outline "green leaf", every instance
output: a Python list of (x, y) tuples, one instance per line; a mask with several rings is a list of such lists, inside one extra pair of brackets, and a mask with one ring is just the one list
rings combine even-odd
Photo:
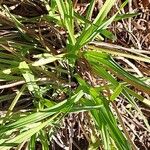
[(36, 98), (37, 96), (40, 97), (41, 97), (39, 90), (39, 87), (36, 83), (35, 77), (34, 76), (31, 70), (30, 69), (28, 64), (24, 61), (25, 62), (21, 62), (19, 66), (19, 68), (27, 84), (27, 86), (30, 92), (33, 92), (31, 93), (35, 94)]
[(47, 53), (45, 53), (43, 54), (36, 55), (32, 58), (39, 58), (39, 60), (34, 62), (33, 64), (32, 62), (32, 66), (40, 66), (45, 65), (49, 63), (51, 63), (57, 60), (61, 60), (64, 55), (64, 54), (59, 55), (55, 56), (52, 55)]
[(97, 64), (98, 63), (104, 65), (105, 68), (109, 70), (123, 80), (139, 89), (147, 93), (150, 93), (150, 87), (145, 83), (141, 80), (135, 77), (129, 73), (127, 72), (120, 66), (108, 55), (107, 56), (100, 52), (93, 51), (90, 51), (86, 52), (85, 56), (88, 60)]
[(32, 135), (29, 142), (28, 149), (33, 150), (35, 150), (36, 138), (36, 133)]
[(19, 144), (22, 142), (27, 140), (32, 136), (38, 132), (40, 131), (38, 130), (40, 130), (49, 124), (52, 123), (53, 119), (57, 117), (58, 115), (59, 114), (55, 115), (48, 120), (44, 122), (39, 124), (35, 127), (26, 131), (11, 139), (4, 142), (5, 143), (0, 144), (0, 149), (3, 150), (7, 150), (7, 149)]
[(121, 14), (117, 15), (115, 19), (113, 20), (116, 21), (120, 20), (134, 17), (141, 14), (137, 13), (127, 13), (125, 14)]
[(122, 86), (123, 85), (119, 84), (114, 91), (110, 98), (111, 101), (113, 101), (119, 96), (122, 91)]
[(72, 2), (71, 0), (66, 0), (65, 2), (58, 0), (56, 0), (56, 1), (60, 15), (61, 15), (61, 20), (63, 25), (64, 23), (64, 25), (68, 31), (70, 39), (70, 44), (73, 45), (75, 44), (76, 40), (74, 36), (74, 12)]
[(91, 0), (90, 5), (89, 3), (88, 9), (86, 14), (86, 18), (87, 20), (91, 20), (93, 11), (94, 9), (95, 4), (95, 0)]

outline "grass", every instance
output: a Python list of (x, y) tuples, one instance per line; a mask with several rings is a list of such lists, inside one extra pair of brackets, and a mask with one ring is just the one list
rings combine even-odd
[[(131, 74), (118, 64), (114, 56), (121, 56), (135, 60), (150, 63), (150, 57), (136, 53), (125, 52), (101, 48), (91, 43), (98, 39), (105, 37), (111, 39), (116, 36), (108, 30), (108, 26), (113, 22), (135, 16), (136, 14), (121, 14), (121, 10), (126, 6), (127, 0), (122, 4), (117, 12), (111, 17), (109, 13), (117, 0), (107, 0), (100, 10), (94, 20), (92, 16), (96, 2), (92, 0), (89, 4), (87, 12), (84, 17), (75, 11), (71, 0), (57, 1), (44, 1), (42, 5), (47, 9), (45, 14), (29, 18), (13, 14), (7, 5), (1, 4), (0, 25), (2, 34), (0, 38), (0, 78), (2, 93), (1, 91), (0, 102), (4, 102), (10, 104), (6, 113), (2, 113), (0, 121), (0, 149), (3, 150), (15, 147), (18, 149), (25, 147), (28, 149), (35, 149), (38, 140), (40, 141), (43, 150), (48, 150), (52, 143), (49, 140), (55, 135), (57, 128), (65, 117), (73, 113), (88, 113), (93, 127), (88, 143), (88, 148), (92, 150), (100, 148), (103, 149), (114, 149), (125, 150), (138, 149), (131, 139), (115, 103), (118, 97), (122, 97), (128, 101), (131, 105), (141, 116), (147, 130), (150, 129), (147, 119), (142, 113), (136, 102), (140, 101), (150, 106), (149, 101), (143, 96), (138, 94), (135, 89), (144, 93), (150, 94), (150, 87), (146, 84), (144, 80)], [(25, 107), (25, 109), (15, 109), (21, 100), (25, 103), (28, 97), (30, 101), (30, 107)], [(97, 78), (102, 80), (103, 84), (97, 84)], [(23, 2), (26, 4), (35, 6), (33, 2)], [(73, 141), (71, 142), (69, 146), (73, 145)], [(46, 30), (46, 35), (43, 34)]]

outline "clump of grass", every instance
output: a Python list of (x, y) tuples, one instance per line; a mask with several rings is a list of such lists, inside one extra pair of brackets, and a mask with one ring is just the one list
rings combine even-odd
[[(149, 58), (139, 54), (124, 53), (120, 51), (99, 48), (95, 44), (91, 46), (90, 41), (94, 43), (95, 39), (102, 39), (102, 35), (108, 38), (114, 37), (113, 33), (108, 30), (108, 26), (115, 20), (122, 19), (134, 16), (136, 14), (130, 14), (118, 15), (119, 11), (127, 4), (127, 0), (121, 5), (119, 10), (110, 18), (106, 17), (117, 0), (106, 0), (106, 1), (96, 17), (92, 21), (92, 16), (95, 4), (94, 0), (90, 2), (87, 12), (84, 17), (75, 11), (71, 0), (57, 1), (41, 1), (41, 5), (46, 8), (45, 13), (31, 18), (20, 16), (8, 8), (9, 5), (1, 5), (0, 21), (2, 34), (0, 38), (0, 82), (4, 84), (0, 86), (1, 91), (0, 102), (6, 103), (10, 104), (6, 113), (3, 113), (0, 122), (1, 123), (0, 130), (1, 130), (0, 149), (9, 149), (13, 147), (21, 148), (25, 145), (29, 149), (35, 149), (37, 140), (41, 142), (42, 149), (49, 149), (50, 145), (49, 139), (53, 137), (58, 126), (64, 117), (72, 113), (78, 113), (87, 112), (90, 118), (93, 129), (88, 139), (89, 145), (89, 149), (97, 149), (100, 147), (103, 149), (136, 149), (136, 146), (130, 138), (121, 117), (115, 104), (115, 100), (120, 96), (124, 97), (141, 115), (148, 130), (149, 128), (148, 122), (135, 102), (137, 100), (150, 105), (148, 101), (143, 96), (139, 95), (129, 87), (135, 87), (136, 89), (148, 94), (150, 93), (150, 87), (141, 79), (132, 75), (121, 67), (113, 58), (115, 55), (131, 58), (149, 63)], [(39, 4), (32, 2), (24, 2), (26, 6), (31, 5), (37, 8)], [(15, 110), (15, 105), (17, 109), (22, 106), (16, 106), (22, 101), (24, 109)], [(74, 141), (70, 141), (68, 147), (72, 145)], [(102, 84), (97, 83), (97, 79), (101, 80)], [(115, 117), (113, 110), (117, 112)], [(121, 126), (121, 130), (118, 126), (118, 122)], [(21, 2), (17, 5), (23, 6)], [(30, 102), (26, 105), (27, 100)], [(112, 110), (112, 104), (114, 109)]]

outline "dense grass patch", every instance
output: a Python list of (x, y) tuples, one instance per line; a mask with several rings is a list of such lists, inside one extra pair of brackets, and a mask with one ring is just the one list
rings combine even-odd
[[(109, 150), (113, 149), (126, 150), (137, 149), (127, 130), (126, 126), (116, 105), (118, 98), (124, 99), (130, 105), (130, 110), (134, 109), (140, 116), (143, 122), (144, 127), (147, 132), (150, 128), (147, 119), (143, 114), (137, 103), (139, 101), (144, 105), (150, 106), (149, 100), (144, 94), (150, 94), (150, 87), (148, 84), (148, 77), (140, 77), (136, 74), (132, 74), (119, 64), (118, 58), (123, 57), (135, 61), (139, 61), (145, 63), (150, 63), (150, 58), (146, 55), (139, 52), (124, 51), (97, 46), (103, 39), (108, 39), (113, 41), (117, 38), (113, 32), (108, 28), (112, 23), (139, 15), (136, 13), (122, 13), (122, 11), (127, 4), (127, 1), (114, 7), (116, 0), (107, 0), (98, 12), (95, 12), (95, 1), (91, 0), (88, 4), (87, 9), (83, 15), (76, 10), (76, 4), (70, 0), (60, 1), (61, 0), (51, 1), (47, 0), (38, 2), (34, 1), (13, 1), (1, 2), (0, 25), (0, 91), (1, 89), (0, 101), (2, 109), (0, 123), (0, 149), (3, 150), (15, 147), (19, 149), (23, 147), (29, 149), (36, 149), (39, 144), (43, 150), (47, 150), (55, 144), (64, 149), (75, 147), (79, 149), (72, 135), (74, 125), (81, 129), (82, 134), (79, 139), (85, 138), (85, 148), (90, 150), (103, 149)], [(60, 139), (55, 139), (60, 127), (68, 116), (73, 119), (67, 122), (67, 134), (70, 140), (63, 143)], [(110, 12), (114, 9), (113, 13)]]

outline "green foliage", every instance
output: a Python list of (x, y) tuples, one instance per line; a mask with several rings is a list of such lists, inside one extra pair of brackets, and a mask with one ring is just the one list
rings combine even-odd
[[(0, 122), (0, 149), (3, 150), (19, 146), (17, 146), (26, 141), (29, 149), (35, 149), (36, 141), (38, 138), (42, 145), (43, 150), (49, 149), (49, 138), (47, 135), (45, 128), (50, 126), (52, 130), (51, 136), (59, 123), (61, 125), (61, 120), (70, 113), (85, 112), (89, 113), (94, 124), (99, 137), (97, 140), (93, 134), (91, 140), (89, 144), (89, 149), (97, 149), (100, 145), (105, 149), (109, 149), (130, 150), (134, 147), (129, 140), (118, 127), (119, 117), (116, 119), (111, 108), (111, 102), (113, 102), (120, 96), (124, 96), (129, 102), (141, 115), (147, 128), (149, 128), (146, 118), (142, 114), (136, 103), (136, 100), (145, 101), (144, 97), (129, 88), (133, 86), (137, 89), (149, 94), (150, 92), (150, 87), (142, 80), (132, 75), (123, 69), (113, 58), (114, 55), (121, 55), (119, 52), (114, 54), (112, 51), (103, 49), (98, 50), (93, 45), (92, 49), (89, 45), (89, 42), (102, 35), (111, 39), (115, 39), (115, 36), (106, 28), (114, 21), (134, 16), (137, 14), (124, 14), (118, 15), (119, 11), (108, 19), (108, 14), (117, 0), (107, 0), (99, 12), (95, 19), (91, 21), (95, 3), (95, 1), (91, 0), (85, 18), (74, 10), (71, 0), (59, 1), (45, 1), (44, 4), (48, 12), (48, 14), (32, 18), (26, 18), (12, 14), (6, 6), (1, 6), (1, 10), (4, 14), (0, 22), (1, 26), (5, 26), (6, 23), (16, 31), (9, 34), (10, 35), (0, 37), (0, 80), (6, 83), (13, 82), (16, 87), (15, 83), (23, 84), (22, 88), (16, 86), (17, 92), (10, 93), (3, 92), (0, 98), (0, 102), (12, 100), (12, 102), (6, 114), (1, 117)], [(25, 26), (25, 22), (32, 24), (40, 22), (41, 21), (49, 22), (49, 25), (63, 29), (67, 35), (66, 47), (62, 47), (62, 54), (55, 53), (57, 50), (53, 46), (48, 43), (40, 33), (40, 28), (38, 29), (39, 33), (32, 32)], [(89, 77), (89, 81), (84, 80), (76, 71), (77, 63), (82, 66), (83, 60), (86, 60), (89, 66), (84, 71), (89, 71), (91, 78), (97, 76), (107, 82), (106, 84), (96, 87), (88, 83), (93, 82)], [(21, 96), (28, 96), (32, 98), (33, 108), (28, 109), (24, 112), (19, 112), (13, 111)], [(67, 95), (63, 101), (59, 102), (53, 100), (52, 96), (49, 99), (44, 97), (45, 93), (50, 90), (54, 93), (52, 94), (56, 95), (58, 91)], [(149, 58), (127, 53), (125, 57), (141, 60), (149, 63)], [(73, 78), (76, 79), (79, 86), (74, 89), (71, 89), (71, 83)], [(78, 33), (75, 32), (75, 23), (79, 24), (80, 30)], [(126, 0), (119, 9), (121, 10), (127, 2)], [(0, 89), (7, 88), (4, 84), (0, 88)], [(103, 94), (107, 91), (108, 95)]]

